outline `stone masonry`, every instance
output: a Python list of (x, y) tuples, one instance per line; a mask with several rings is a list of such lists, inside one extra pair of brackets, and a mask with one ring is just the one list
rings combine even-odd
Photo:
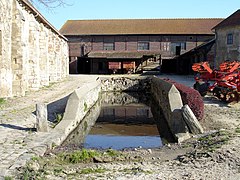
[(53, 82), (59, 81), (68, 76), (68, 50), (67, 39), (58, 32), (27, 0), (0, 0), (0, 97), (24, 96), (27, 91), (32, 90), (37, 90), (41, 87), (46, 86)]

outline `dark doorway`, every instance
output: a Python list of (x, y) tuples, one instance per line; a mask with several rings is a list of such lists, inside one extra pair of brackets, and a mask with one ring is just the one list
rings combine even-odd
[(174, 55), (178, 55), (176, 56), (180, 55), (181, 50), (181, 46), (176, 46), (176, 54)]
[(79, 74), (90, 74), (91, 70), (91, 63), (90, 59), (82, 58), (78, 58), (77, 66), (77, 70)]
[(162, 61), (161, 72), (164, 73), (176, 73), (177, 71), (177, 63), (176, 59), (163, 59)]
[(84, 45), (82, 45), (81, 48), (81, 56), (84, 56)]

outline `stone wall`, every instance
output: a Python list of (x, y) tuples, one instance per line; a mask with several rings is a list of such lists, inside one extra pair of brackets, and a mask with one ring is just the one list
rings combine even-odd
[(137, 75), (127, 76), (119, 76), (115, 75), (117, 76), (101, 77), (100, 80), (101, 78), (102, 87), (102, 91), (106, 92), (117, 91), (139, 91), (150, 92), (151, 84), (151, 78), (149, 77), (142, 77)]
[[(216, 29), (216, 67), (218, 68), (221, 63), (227, 60), (234, 61), (240, 61), (240, 26), (236, 26), (232, 27), (227, 27)], [(227, 36), (229, 33), (233, 35), (233, 44), (227, 44)]]
[(27, 90), (37, 90), (42, 87), (49, 85), (49, 83), (58, 81), (68, 76), (68, 47), (66, 39), (53, 27), (47, 22), (44, 18), (28, 1), (22, 0), (0, 0), (0, 90), (0, 97), (24, 96)]

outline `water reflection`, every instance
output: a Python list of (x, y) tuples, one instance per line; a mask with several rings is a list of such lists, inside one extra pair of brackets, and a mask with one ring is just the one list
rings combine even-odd
[[(170, 137), (167, 126), (163, 124), (165, 119), (159, 121), (159, 118), (163, 118), (161, 111), (152, 103), (150, 94), (128, 93), (103, 93), (101, 99), (91, 110), (79, 126), (69, 137), (64, 143), (64, 145), (71, 145), (73, 144), (79, 146), (83, 145), (86, 148), (92, 148), (105, 149), (110, 148), (117, 149), (134, 148), (140, 146), (144, 148), (154, 148), (163, 146), (162, 139)], [(153, 109), (155, 112), (151, 113)]]
[(86, 138), (84, 145), (85, 148), (92, 148), (105, 149), (110, 148), (119, 150), (120, 149), (141, 147), (146, 148), (154, 148), (162, 146), (161, 139), (155, 122), (150, 107), (145, 104), (149, 104), (149, 96), (145, 94), (133, 93), (118, 93), (104, 93), (102, 99), (102, 107), (100, 115), (95, 125), (92, 129), (89, 134)]

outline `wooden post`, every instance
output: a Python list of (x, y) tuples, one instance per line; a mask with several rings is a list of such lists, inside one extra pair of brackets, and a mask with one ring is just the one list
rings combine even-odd
[(42, 132), (48, 132), (48, 127), (47, 112), (47, 106), (43, 103), (40, 103), (36, 104), (36, 125), (37, 131)]

